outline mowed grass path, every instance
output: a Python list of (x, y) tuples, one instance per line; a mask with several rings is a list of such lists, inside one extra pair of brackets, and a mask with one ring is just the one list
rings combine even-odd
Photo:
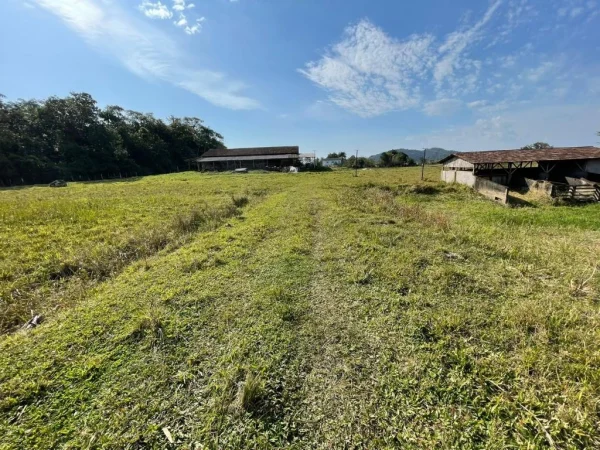
[[(582, 207), (548, 206), (509, 209), (486, 201), (462, 187), (418, 182), (418, 169), (360, 171), (357, 179), (348, 171), (318, 174), (181, 175), (150, 178), (116, 186), (135, 198), (140, 187), (175, 193), (182, 177), (199, 190), (188, 193), (176, 212), (186, 218), (209, 191), (227, 205), (231, 194), (248, 198), (229, 215), (219, 216), (210, 227), (192, 227), (176, 239), (178, 245), (167, 245), (90, 284), (84, 284), (76, 299), (65, 298), (63, 307), (47, 311), (47, 321), (34, 330), (6, 334), (0, 341), (0, 448), (596, 448), (600, 446), (600, 301), (597, 268), (600, 251), (600, 209), (597, 204)], [(85, 186), (99, 196), (106, 185)], [(436, 167), (426, 174), (431, 181), (438, 178)], [(2, 198), (12, 202), (13, 192), (3, 191)], [(63, 202), (82, 201), (75, 193)]]

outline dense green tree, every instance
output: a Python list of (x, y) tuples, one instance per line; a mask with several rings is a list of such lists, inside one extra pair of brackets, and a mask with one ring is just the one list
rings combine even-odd
[(330, 158), (346, 158), (346, 153), (344, 152), (341, 152), (337, 153), (329, 153), (327, 156), (328, 160)]
[(5, 97), (0, 95), (0, 184), (22, 184), (44, 183), (57, 178), (82, 179), (115, 176), (119, 174), (156, 174), (169, 172), (187, 167), (187, 160), (200, 155), (209, 149), (223, 147), (223, 137), (203, 124), (200, 119), (191, 117), (178, 118), (170, 117), (166, 122), (149, 114), (125, 110), (118, 106), (110, 106), (100, 109), (94, 99), (87, 93), (73, 93), (66, 98), (52, 97), (42, 101), (32, 100), (5, 101)]
[(525, 150), (529, 150), (548, 149), (553, 148), (550, 144), (543, 142), (538, 142), (522, 147), (521, 149)]
[(385, 152), (380, 155), (379, 165), (383, 167), (410, 166), (415, 165), (415, 162), (404, 153), (400, 152), (396, 150), (390, 150), (392, 151)]

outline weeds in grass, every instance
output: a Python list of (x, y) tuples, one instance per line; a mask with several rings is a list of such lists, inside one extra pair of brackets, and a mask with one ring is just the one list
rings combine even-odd
[(441, 191), (439, 187), (430, 185), (417, 184), (410, 187), (409, 186), (408, 192), (413, 194), (430, 195), (436, 195), (440, 193)]
[(233, 205), (237, 208), (242, 208), (246, 206), (248, 204), (249, 200), (247, 196), (236, 196), (232, 194), (231, 198), (232, 200)]
[[(367, 189), (361, 189), (353, 194), (353, 200), (352, 204), (356, 208), (364, 212), (380, 212), (388, 214), (406, 221), (421, 223), (425, 226), (430, 226), (444, 231), (448, 231), (450, 227), (450, 222), (447, 216), (443, 213), (436, 211), (430, 211), (419, 204), (405, 204), (400, 202), (397, 196), (397, 192), (389, 187), (375, 187), (367, 186)], [(423, 194), (425, 192), (437, 192), (437, 188), (428, 186), (418, 187), (415, 192)], [(343, 203), (347, 203), (347, 198), (343, 198)]]
[(249, 372), (244, 381), (239, 383), (238, 388), (233, 405), (232, 406), (235, 412), (246, 412), (252, 414), (258, 413), (263, 405), (263, 399), (265, 392), (265, 387), (264, 382), (261, 377)]

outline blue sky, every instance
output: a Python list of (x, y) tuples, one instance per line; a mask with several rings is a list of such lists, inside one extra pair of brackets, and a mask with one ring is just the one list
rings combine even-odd
[(3, 0), (0, 5), (0, 91), (10, 99), (65, 95), (72, 90), (91, 93), (101, 105), (114, 104), (160, 116), (197, 116), (225, 136), (228, 147), (283, 145), (300, 145), (303, 152), (360, 151), (364, 156), (398, 147), (415, 148), (438, 146), (458, 150), (512, 149), (541, 139), (555, 145), (598, 145), (600, 126), (600, 0), (517, 0), (465, 1), (248, 0)]

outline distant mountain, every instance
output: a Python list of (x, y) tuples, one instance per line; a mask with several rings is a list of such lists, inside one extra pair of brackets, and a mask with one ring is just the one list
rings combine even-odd
[[(426, 151), (426, 157), (428, 162), (436, 162), (455, 152), (441, 148), (428, 148)], [(423, 150), (405, 149), (394, 149), (405, 154), (419, 164), (423, 157)], [(380, 153), (369, 157), (372, 161), (379, 162), (382, 153)]]

